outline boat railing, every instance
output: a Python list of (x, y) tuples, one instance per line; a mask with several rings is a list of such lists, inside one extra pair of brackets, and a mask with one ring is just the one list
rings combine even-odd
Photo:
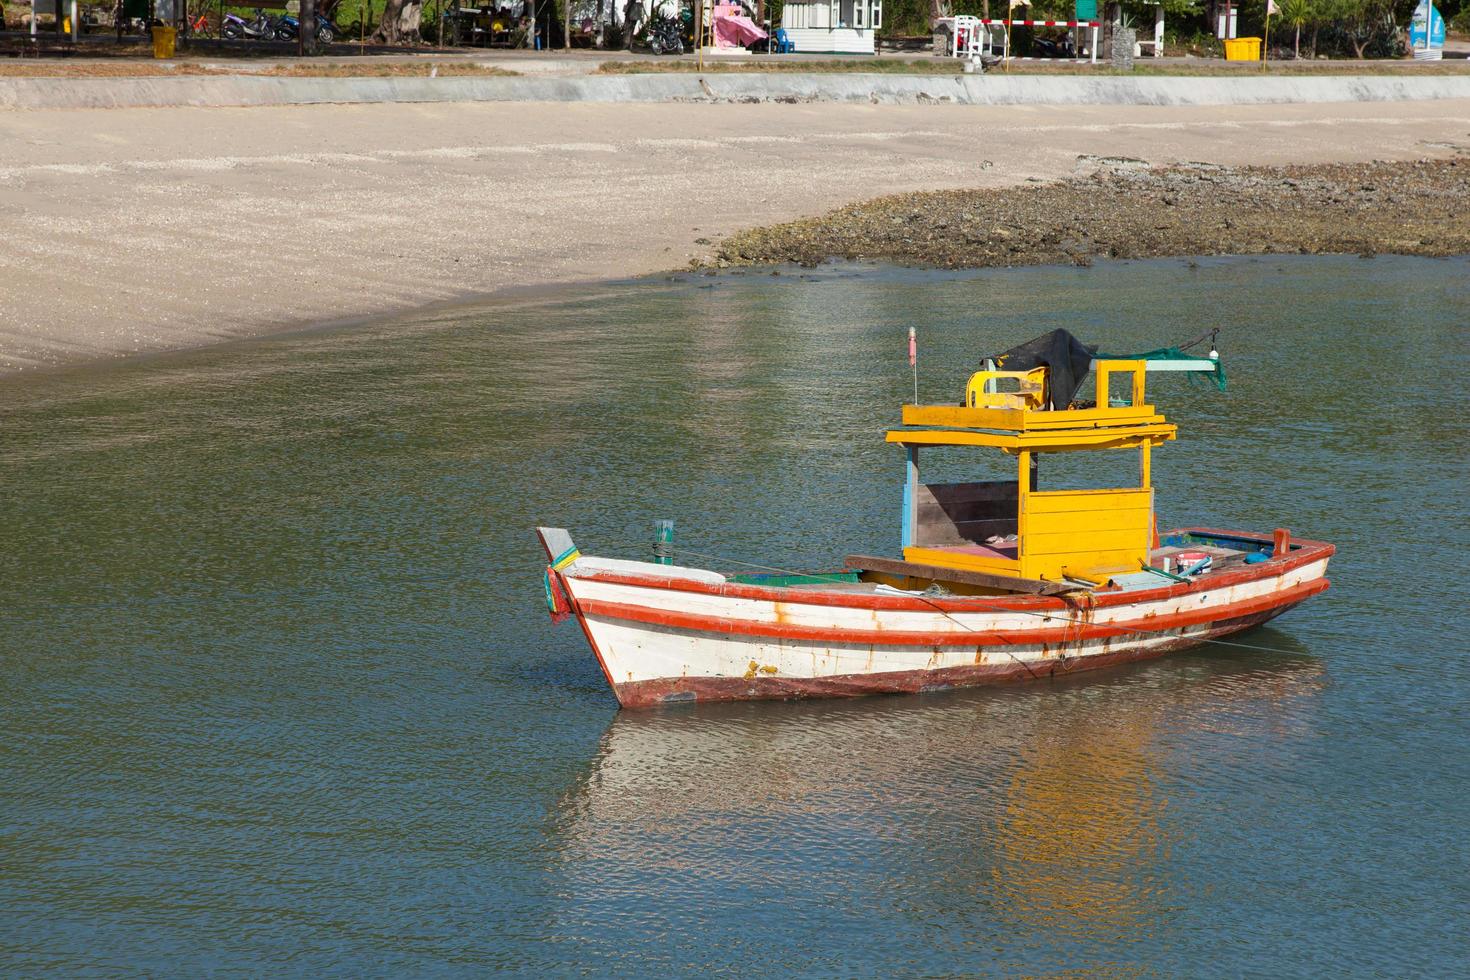
[[(1146, 378), (1148, 361), (1143, 360), (1105, 359), (1094, 361), (1093, 368), (1096, 381), (1095, 394), (1095, 403), (1097, 407), (1102, 408), (1142, 406), (1146, 404)], [(1132, 378), (1128, 402), (1115, 405), (1111, 393), (1112, 376), (1126, 374)]]
[(1042, 367), (1027, 371), (982, 370), (974, 373), (967, 382), (965, 404), (972, 408), (1037, 409), (1043, 407), (1046, 377), (1046, 368)]

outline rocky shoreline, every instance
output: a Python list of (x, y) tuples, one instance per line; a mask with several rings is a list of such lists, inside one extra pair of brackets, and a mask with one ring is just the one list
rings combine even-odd
[(720, 242), (708, 264), (720, 267), (793, 263), (812, 266), (828, 259), (877, 260), (943, 268), (973, 268), (1068, 263), (1086, 265), (1097, 259), (1136, 259), (1175, 256), (1279, 253), (1456, 255), (1470, 252), (1470, 156), (1450, 159), (1279, 167), (1226, 167), (1206, 163), (1153, 167), (1142, 161), (1114, 158), (1079, 157), (1078, 173), (1061, 181), (1007, 188), (900, 194), (838, 209), (819, 217), (739, 232)]

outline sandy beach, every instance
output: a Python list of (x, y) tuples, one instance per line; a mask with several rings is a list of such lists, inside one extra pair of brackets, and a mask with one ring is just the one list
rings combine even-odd
[(1113, 156), (1159, 165), (1189, 162), (1239, 166), (1445, 159), (1470, 153), (1470, 100), (1230, 107), (997, 107), (841, 105), (411, 104), (0, 112), (0, 372), (111, 358), (396, 311), (523, 286), (653, 273), (708, 259), (726, 235), (900, 192), (1000, 188), (1064, 179)]

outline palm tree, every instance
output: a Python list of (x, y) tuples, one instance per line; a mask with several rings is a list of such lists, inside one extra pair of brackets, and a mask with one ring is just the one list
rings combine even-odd
[(1280, 0), (1278, 7), (1282, 19), (1295, 27), (1294, 50), (1294, 59), (1299, 59), (1300, 35), (1303, 24), (1310, 20), (1314, 15), (1312, 0)]

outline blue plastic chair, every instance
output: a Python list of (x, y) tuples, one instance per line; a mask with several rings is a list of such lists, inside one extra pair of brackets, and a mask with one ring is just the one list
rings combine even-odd
[(796, 49), (794, 43), (789, 37), (784, 28), (779, 28), (775, 34), (775, 38), (774, 53), (794, 53)]

